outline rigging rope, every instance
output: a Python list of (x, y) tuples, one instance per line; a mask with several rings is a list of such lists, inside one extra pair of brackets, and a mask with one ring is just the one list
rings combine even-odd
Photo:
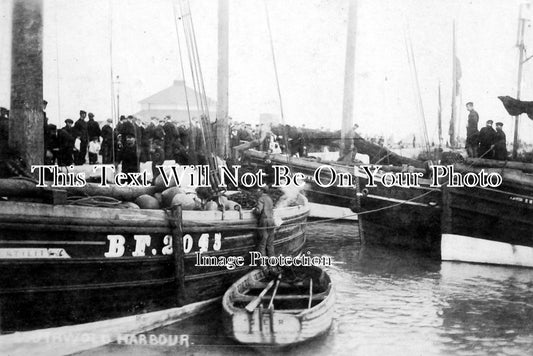
[(176, 34), (178, 45), (178, 49), (180, 64), (181, 73), (183, 80), (183, 86), (185, 98), (188, 117), (189, 121), (189, 125), (192, 132), (192, 118), (191, 118), (189, 102), (186, 84), (185, 76), (185, 72), (183, 64), (183, 58), (181, 48), (181, 43), (179, 33), (178, 23), (178, 19), (176, 5), (174, 1), (172, 1), (175, 27)]
[(110, 81), (111, 101), (110, 99), (112, 124), (111, 145), (112, 161), (113, 165), (116, 162), (115, 157), (115, 134), (114, 130), (116, 126), (116, 118), (118, 122), (118, 119), (115, 104), (115, 94), (114, 81), (113, 62), (113, 10), (112, 3), (110, 0), (108, 4), (109, 18), (109, 34), (110, 38), (109, 43), (109, 53), (110, 75)]
[(417, 101), (416, 101), (420, 116), (422, 120), (422, 129), (424, 143), (426, 147), (426, 151), (429, 156), (429, 152), (430, 154), (429, 140), (426, 123), (422, 100), (420, 92), (420, 88), (416, 66), (416, 65), (412, 43), (408, 30), (405, 26), (404, 29), (405, 45), (406, 47), (407, 57), (413, 79), (413, 83), (415, 94), (417, 97)]
[(280, 112), (284, 133), (284, 143), (286, 148), (287, 154), (287, 161), (290, 167), (291, 171), (293, 171), (292, 163), (290, 158), (291, 154), (288, 142), (288, 134), (285, 121), (283, 107), (282, 98), (278, 73), (273, 42), (273, 38), (271, 29), (269, 12), (266, 0), (264, 0), (264, 4), (266, 16), (267, 27), (269, 35), (272, 58), (276, 81), (280, 107)]

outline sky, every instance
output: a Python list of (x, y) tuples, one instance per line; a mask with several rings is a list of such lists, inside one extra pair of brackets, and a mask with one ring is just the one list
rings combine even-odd
[[(487, 120), (502, 121), (509, 140), (513, 133), (513, 119), (506, 113), (496, 96), (505, 95), (516, 96), (518, 50), (516, 46), (519, 0), (358, 0), (356, 48), (354, 108), (353, 118), (362, 134), (392, 136), (397, 140), (421, 133), (422, 119), (416, 105), (417, 98), (407, 58), (404, 31), (408, 33), (412, 43), (425, 118), (430, 139), (437, 142), (438, 86), (441, 82), (442, 98), (443, 134), (447, 134), (451, 108), (452, 72), (452, 23), (457, 25), (457, 52), (462, 71), (459, 113), (459, 132), (464, 136), (467, 114), (463, 103), (473, 101), (483, 123)], [(99, 121), (111, 116), (111, 70), (119, 79), (121, 113), (130, 114), (140, 110), (139, 101), (171, 85), (175, 79), (181, 79), (178, 45), (175, 28), (172, 0), (45, 0), (43, 44), (44, 68), (44, 96), (49, 102), (47, 113), (52, 123), (60, 124), (68, 117), (76, 119), (80, 108), (93, 113)], [(348, 6), (348, 0), (266, 0), (270, 18), (285, 120), (288, 124), (308, 127), (337, 129), (341, 127)], [(257, 123), (260, 113), (281, 113), (271, 54), (264, 0), (230, 0), (229, 69), (229, 114), (237, 121)], [(217, 0), (190, 0), (205, 87), (208, 97), (217, 98)], [(11, 0), (1, 0), (0, 8), (0, 106), (9, 106)], [(533, 100), (533, 61), (525, 63), (522, 96), (523, 100)], [(520, 136), (533, 142), (533, 122), (524, 115), (520, 125)], [(526, 31), (526, 46), (533, 46), (529, 25)], [(189, 76), (184, 79), (192, 86)], [(184, 67), (189, 72), (189, 62)]]

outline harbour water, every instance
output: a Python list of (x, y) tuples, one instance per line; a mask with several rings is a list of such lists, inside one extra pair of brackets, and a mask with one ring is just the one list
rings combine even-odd
[[(334, 325), (327, 334), (313, 341), (281, 351), (289, 355), (533, 355), (533, 270), (529, 269), (445, 262), (437, 261), (404, 251), (394, 251), (384, 248), (361, 245), (356, 239), (357, 231), (356, 223), (311, 222), (308, 229), (308, 242), (305, 249), (316, 255), (327, 255), (333, 257), (334, 265), (326, 269), (335, 283), (337, 299)], [(105, 354), (118, 355), (256, 355), (258, 351), (238, 344), (225, 337), (220, 318), (220, 306), (180, 323), (146, 333), (146, 337), (166, 342), (143, 345), (116, 343), (79, 354), (84, 356)], [(178, 335), (188, 335), (188, 343), (167, 342)], [(259, 351), (264, 354), (274, 354), (273, 350), (265, 348)]]

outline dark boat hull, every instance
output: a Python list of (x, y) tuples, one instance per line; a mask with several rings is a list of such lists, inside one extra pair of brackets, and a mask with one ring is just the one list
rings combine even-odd
[(367, 192), (361, 199), (361, 210), (358, 214), (359, 220), (359, 232), (364, 243), (368, 244), (381, 245), (398, 248), (414, 250), (436, 258), (440, 257), (441, 195), (441, 190), (425, 187), (417, 187), (405, 188), (395, 187), (387, 188), (378, 183), (376, 188), (366, 188)]
[[(166, 309), (219, 296), (240, 276), (250, 269), (248, 253), (256, 247), (256, 218), (249, 212), (213, 212), (183, 211), (184, 283), (183, 291), (178, 287), (176, 268), (177, 260), (172, 247), (172, 232), (166, 212), (159, 210), (112, 209), (11, 202), (0, 202), (0, 329), (2, 333), (81, 323)], [(305, 223), (309, 210), (306, 205), (277, 210), (284, 222), (276, 233), (275, 248), (277, 253), (294, 254), (300, 251), (305, 241)], [(244, 256), (244, 266), (229, 270), (226, 266), (196, 266), (196, 252), (201, 251), (203, 256)]]
[(442, 231), (442, 259), (444, 260), (533, 267), (533, 186), (519, 185), (504, 181), (503, 185), (497, 189), (486, 189), (477, 187), (469, 188), (444, 188), (444, 205)]

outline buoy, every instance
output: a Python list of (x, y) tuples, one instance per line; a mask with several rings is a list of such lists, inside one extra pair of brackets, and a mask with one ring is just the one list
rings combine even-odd
[(155, 180), (155, 184), (154, 185), (161, 190), (164, 190), (171, 187), (175, 187), (176, 186), (176, 182), (174, 178), (173, 177), (171, 178), (168, 186), (166, 186), (163, 179), (161, 175), (158, 175)]
[(160, 208), (160, 204), (158, 200), (156, 198), (146, 194), (140, 196), (135, 200), (135, 204), (136, 204), (142, 209), (158, 209)]
[(194, 194), (176, 194), (173, 198), (170, 206), (179, 205), (181, 205), (183, 210), (194, 210), (197, 206), (197, 202)]
[(213, 210), (217, 210), (218, 208), (218, 204), (216, 202), (212, 201), (208, 201), (205, 206), (205, 210), (211, 211)]
[(162, 206), (166, 208), (171, 206), (174, 196), (178, 194), (183, 194), (185, 193), (182, 188), (177, 187), (173, 187), (167, 189), (161, 193), (162, 197)]
[(236, 202), (230, 200), (229, 199), (225, 205), (225, 209), (228, 210), (240, 210), (241, 208), (240, 204), (239, 204)]

